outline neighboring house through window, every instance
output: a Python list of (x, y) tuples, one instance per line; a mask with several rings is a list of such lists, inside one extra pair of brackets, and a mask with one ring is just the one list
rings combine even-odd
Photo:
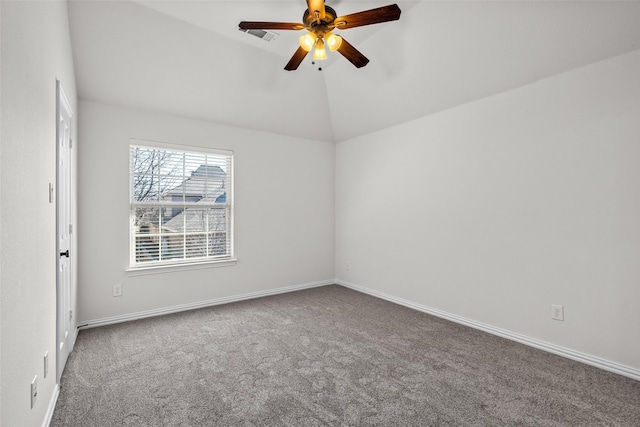
[(131, 139), (130, 151), (131, 249), (131, 268), (233, 260), (233, 153), (228, 151), (186, 147)]

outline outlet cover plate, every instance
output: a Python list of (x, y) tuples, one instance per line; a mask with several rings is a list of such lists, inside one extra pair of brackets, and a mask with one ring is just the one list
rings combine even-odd
[(37, 398), (37, 374), (33, 379), (31, 383), (31, 407), (32, 409), (35, 405)]
[(560, 305), (551, 304), (551, 313), (552, 319), (560, 321), (564, 321), (564, 307)]
[(48, 374), (48, 370), (49, 368), (48, 363), (49, 359), (48, 358), (49, 356), (47, 351), (44, 356), (44, 373), (43, 377), (46, 378)]

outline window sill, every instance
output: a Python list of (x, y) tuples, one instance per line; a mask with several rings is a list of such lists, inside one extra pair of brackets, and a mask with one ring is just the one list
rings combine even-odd
[(237, 259), (227, 259), (229, 260), (217, 261), (205, 261), (180, 264), (147, 266), (143, 267), (131, 267), (125, 270), (128, 276), (135, 276), (162, 273), (167, 273), (181, 271), (186, 271), (200, 269), (232, 266), (237, 263)]

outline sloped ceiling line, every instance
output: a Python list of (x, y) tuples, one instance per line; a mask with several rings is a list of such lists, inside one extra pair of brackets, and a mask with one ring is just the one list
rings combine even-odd
[[(346, 30), (342, 34), (372, 61), (359, 70), (338, 55), (325, 62), (321, 73), (307, 61), (295, 72), (286, 72), (282, 68), (297, 46), (298, 32), (281, 32), (277, 40), (268, 43), (237, 30), (240, 20), (299, 20), (305, 8), (305, 1), (235, 1), (205, 0), (189, 2), (145, 1), (70, 1), (68, 9), (79, 96), (85, 99), (190, 117), (279, 134), (326, 141), (342, 141), (499, 93), (581, 66), (640, 49), (640, 2), (585, 1), (511, 2), (472, 1), (468, 2), (397, 2), (403, 11), (399, 21)], [(382, 6), (394, 1), (326, 2), (345, 14)]]

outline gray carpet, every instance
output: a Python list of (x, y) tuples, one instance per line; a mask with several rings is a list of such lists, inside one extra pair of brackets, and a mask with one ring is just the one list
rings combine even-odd
[(81, 331), (61, 381), (61, 390), (51, 426), (269, 426), (371, 425), (388, 426), (512, 426), (521, 425), (552, 426), (605, 425), (640, 426), (640, 382), (544, 352), (338, 286), (330, 286)]

